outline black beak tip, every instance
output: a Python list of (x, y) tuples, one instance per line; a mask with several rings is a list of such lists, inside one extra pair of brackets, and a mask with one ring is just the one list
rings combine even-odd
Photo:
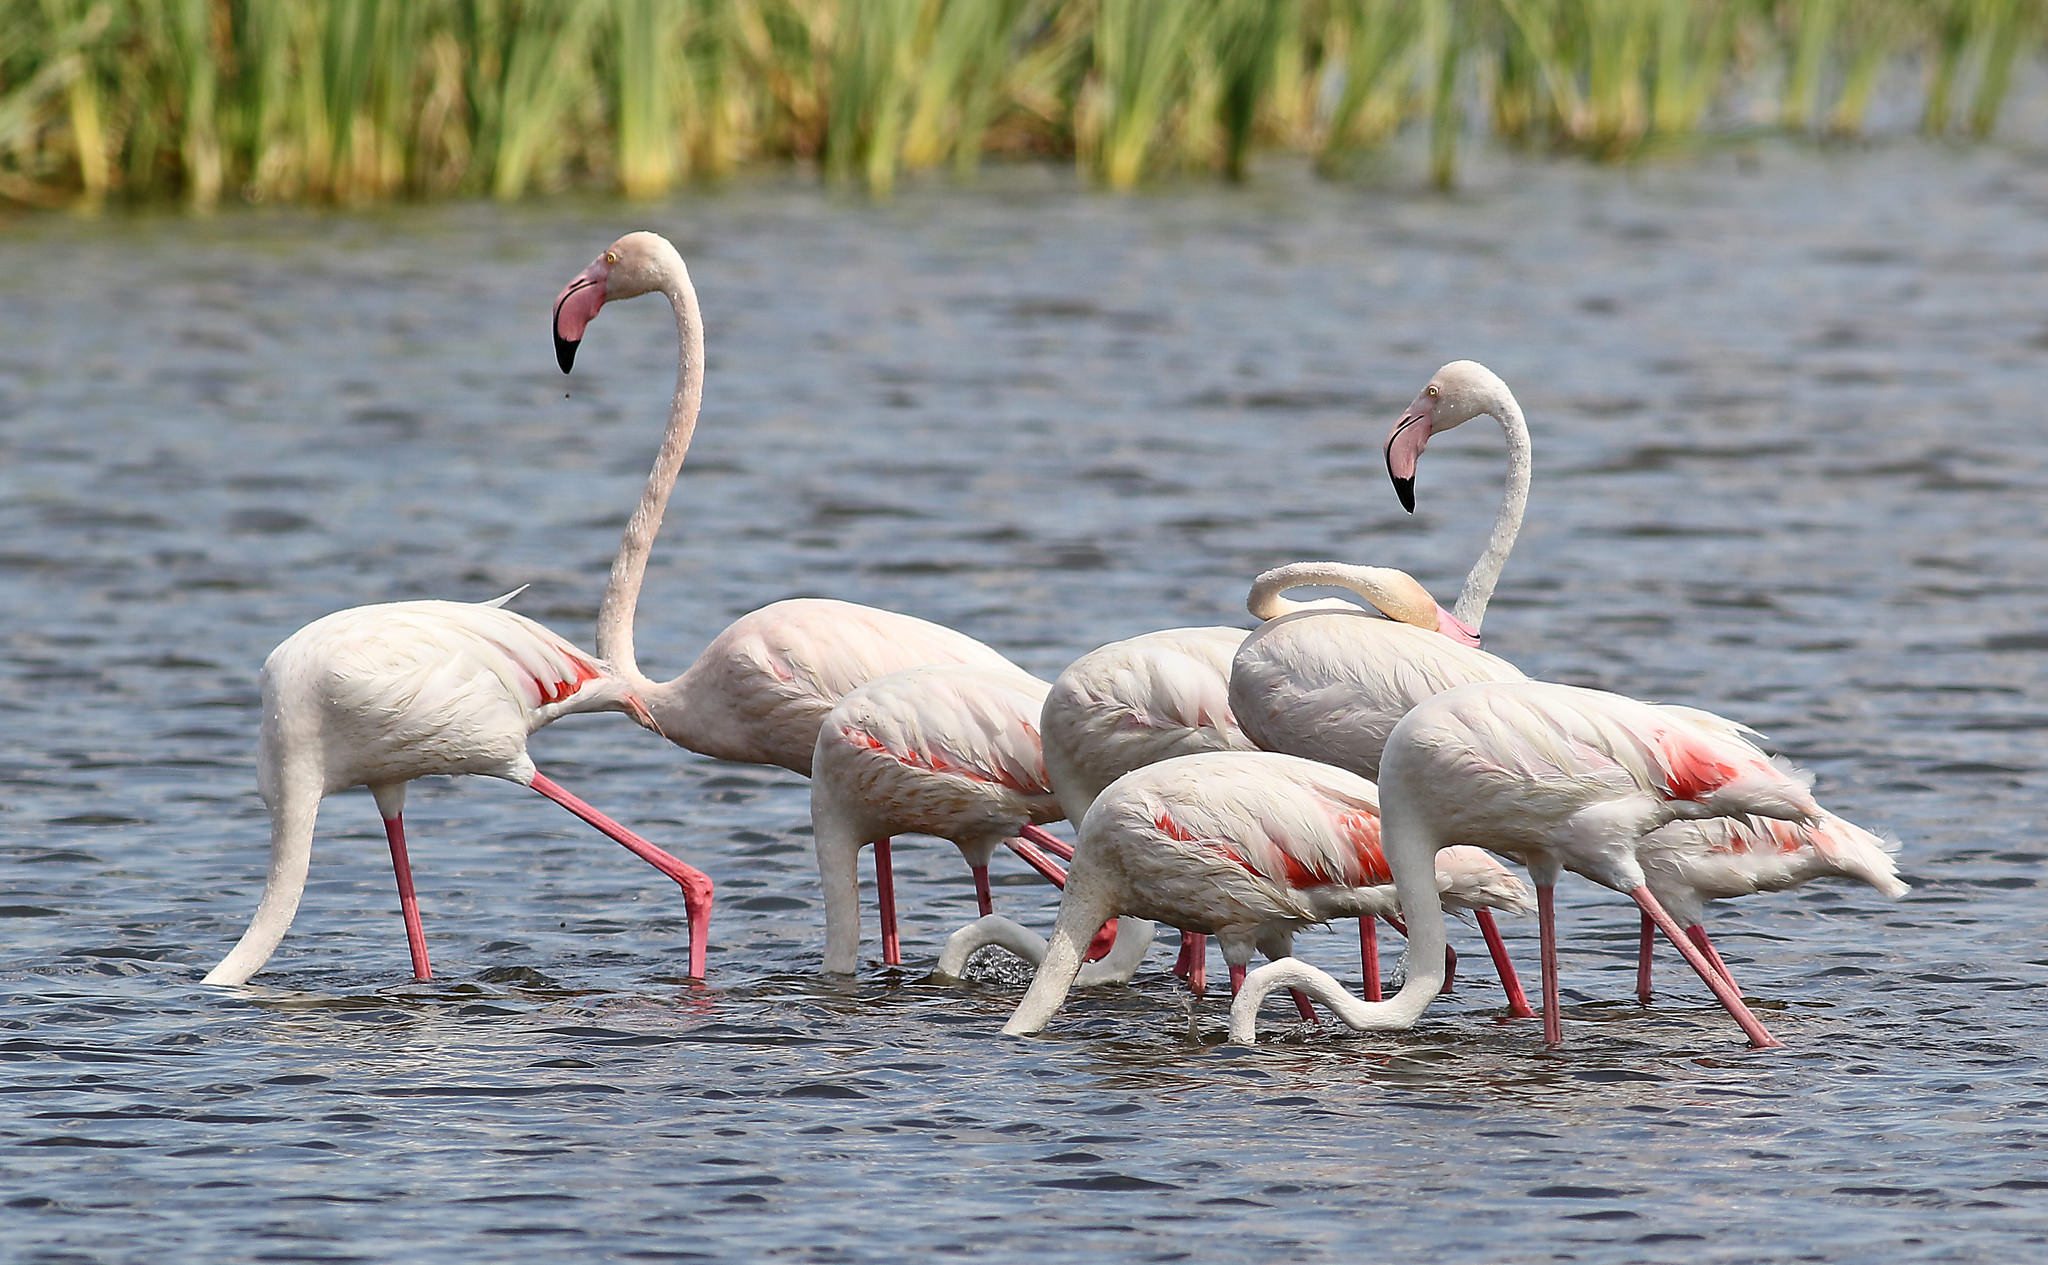
[(1405, 511), (1412, 514), (1415, 508), (1414, 489), (1414, 478), (1406, 478), (1394, 477), (1392, 481), (1398, 497)]
[(554, 345), (559, 367), (565, 375), (571, 371), (580, 340), (573, 341), (563, 338), (557, 331), (554, 335)]

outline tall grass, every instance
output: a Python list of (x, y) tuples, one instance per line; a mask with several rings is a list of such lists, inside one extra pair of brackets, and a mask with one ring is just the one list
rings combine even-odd
[(2048, 0), (0, 0), (0, 204), (41, 205), (178, 198), (202, 209), (225, 200), (369, 201), (605, 187), (642, 198), (756, 163), (813, 163), (827, 179), (886, 195), (903, 171), (950, 166), (966, 174), (987, 157), (1065, 159), (1114, 190), (1193, 170), (1243, 180), (1261, 149), (1309, 154), (1326, 173), (1410, 128), (1426, 130), (1431, 177), (1450, 184), (1462, 146), (1483, 130), (1500, 141), (1612, 161), (1726, 130), (1859, 135), (1880, 97), (1930, 135), (1987, 136), (2048, 22)]

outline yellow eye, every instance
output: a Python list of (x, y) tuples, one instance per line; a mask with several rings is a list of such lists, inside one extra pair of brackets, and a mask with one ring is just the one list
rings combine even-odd
[(619, 260), (619, 256), (617, 252), (613, 250), (608, 250), (604, 256), (604, 262), (609, 265), (613, 265), (617, 264)]
[(1440, 395), (1438, 387), (1432, 384), (1426, 388), (1426, 394), (1433, 398)]

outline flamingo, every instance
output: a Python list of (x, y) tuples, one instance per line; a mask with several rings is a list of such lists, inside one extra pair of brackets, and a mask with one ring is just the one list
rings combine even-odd
[[(1686, 934), (1723, 976), (1729, 970), (1702, 924), (1704, 905), (1711, 901), (1755, 893), (1787, 890), (1817, 879), (1838, 877), (1859, 880), (1890, 899), (1901, 897), (1910, 889), (1897, 875), (1897, 841), (1883, 838), (1826, 812), (1810, 825), (1759, 818), (1677, 822), (1651, 833), (1639, 855), (1648, 885)], [(1644, 914), (1638, 958), (1638, 1000), (1646, 1006), (1652, 1001), (1651, 955), (1654, 923)]]
[(371, 790), (384, 821), (414, 972), (424, 982), (432, 975), (407, 852), (402, 810), (408, 781), (435, 774), (481, 774), (519, 783), (554, 801), (646, 861), (681, 886), (689, 923), (689, 975), (702, 978), (714, 884), (707, 876), (647, 842), (539, 772), (527, 751), (528, 735), (565, 714), (622, 710), (645, 720), (644, 707), (614, 670), (535, 621), (503, 608), (503, 598), (491, 603), (416, 601), (358, 607), (328, 615), (296, 631), (267, 657), (261, 675), (263, 714), (258, 753), (259, 788), (271, 817), (271, 860), (257, 911), (240, 941), (204, 979), (208, 984), (243, 984), (268, 961), (292, 922), (304, 889), (318, 804), (327, 795), (360, 785)]
[(1519, 680), (1524, 675), (1510, 663), (1478, 649), (1484, 614), (1521, 524), (1530, 486), (1530, 437), (1521, 409), (1504, 382), (1476, 361), (1453, 361), (1439, 369), (1388, 433), (1386, 457), (1404, 506), (1412, 511), (1416, 461), (1431, 436), (1484, 414), (1497, 418), (1508, 441), (1508, 481), (1487, 548), (1469, 573), (1456, 605), (1442, 617), (1445, 636), (1430, 636), (1409, 624), (1366, 617), (1354, 610), (1296, 610), (1280, 596), (1289, 588), (1304, 585), (1355, 586), (1354, 569), (1337, 563), (1298, 563), (1268, 571), (1256, 579), (1247, 603), (1252, 615), (1265, 622), (1246, 639), (1231, 667), (1229, 698), (1245, 732), (1258, 746), (1332, 763), (1365, 777), (1376, 777), (1382, 748), (1395, 724), (1409, 708), (1434, 693), (1475, 681)]
[[(1064, 816), (1046, 773), (1035, 723), (1048, 686), (1027, 674), (956, 664), (909, 669), (877, 678), (848, 693), (825, 717), (815, 741), (811, 792), (814, 844), (826, 908), (825, 971), (846, 975), (856, 969), (859, 933), (856, 864), (858, 850), (875, 838), (919, 832), (949, 840), (958, 847), (973, 873), (980, 914), (994, 915), (988, 868), (995, 849), (1006, 845), (1055, 886), (1065, 883), (1065, 871), (1023, 833)], [(880, 891), (885, 956), (893, 963), (901, 960), (892, 891)], [(1135, 953), (1150, 943), (1149, 927)]]
[[(1232, 1039), (1252, 1042), (1258, 1005), (1275, 988), (1300, 988), (1329, 1005), (1346, 1024), (1365, 1031), (1412, 1027), (1437, 987), (1431, 950), (1444, 934), (1441, 913), (1423, 895), (1426, 859), (1451, 840), (1478, 838), (1529, 867), (1536, 884), (1543, 967), (1543, 1017), (1546, 1044), (1561, 1045), (1553, 891), (1558, 874), (1567, 869), (1629, 896), (1675, 946), (1758, 1049), (1780, 1044), (1746, 1006), (1733, 983), (1683, 931), (1650, 886), (1642, 859), (1652, 835), (1672, 822), (1753, 816), (1811, 825), (1823, 818), (1803, 775), (1773, 762), (1748, 741), (1749, 730), (1708, 712), (1645, 703), (1603, 692), (1547, 682), (1478, 682), (1438, 694), (1414, 707), (1389, 737), (1382, 762), (1385, 850), (1407, 911), (1415, 965), (1399, 993), (1383, 1003), (1358, 1002), (1327, 974), (1297, 961), (1276, 962), (1253, 973), (1232, 1008)], [(1083, 883), (1077, 864), (1073, 888)]]
[[(1079, 823), (1102, 790), (1128, 771), (1180, 755), (1211, 751), (1256, 750), (1236, 720), (1227, 695), (1231, 660), (1248, 634), (1228, 626), (1169, 629), (1110, 643), (1079, 658), (1060, 674), (1047, 697), (1041, 723), (1046, 763), (1069, 820)], [(1392, 568), (1345, 567), (1347, 587), (1387, 620), (1456, 636), (1455, 622), (1414, 578)], [(1528, 1008), (1490, 911), (1477, 912), (1514, 1011), (1525, 1014)], [(1183, 954), (1175, 970), (1198, 996), (1204, 992), (1202, 936), (1183, 933)], [(1366, 996), (1379, 996), (1379, 962), (1371, 918), (1359, 923)], [(1373, 617), (1347, 601), (1297, 603), (1275, 594), (1270, 605), (1277, 612), (1338, 608), (1362, 618)]]
[[(923, 619), (837, 600), (808, 598), (781, 600), (742, 616), (715, 637), (680, 676), (658, 683), (641, 672), (635, 651), (634, 622), (648, 561), (698, 419), (702, 400), (704, 347), (699, 303), (685, 263), (670, 242), (651, 232), (635, 232), (621, 238), (563, 287), (554, 304), (553, 331), (558, 364), (569, 373), (586, 329), (606, 303), (648, 293), (662, 293), (671, 305), (679, 336), (677, 376), (666, 431), (637, 507), (629, 521), (600, 606), (596, 637), (599, 655), (642, 702), (656, 731), (683, 748), (721, 760), (776, 766), (809, 777), (820, 726), (828, 712), (849, 692), (879, 676), (934, 663), (976, 666), (1030, 681), (1029, 675), (984, 643)], [(885, 918), (893, 925), (893, 876), (887, 837), (873, 843)], [(891, 965), (898, 962), (893, 944), (884, 953)]]
[(1334, 919), (1389, 915), (1401, 906), (1415, 925), (1413, 906), (1428, 904), (1434, 919), (1434, 940), (1411, 939), (1411, 952), (1433, 957), (1431, 989), (1444, 981), (1442, 908), (1528, 908), (1528, 889), (1477, 848), (1448, 848), (1423, 859), (1420, 871), (1432, 897), (1398, 891), (1381, 842), (1379, 795), (1371, 782), (1327, 765), (1270, 752), (1212, 752), (1177, 757), (1130, 772), (1105, 789), (1085, 817), (1057, 919), (1033, 982), (1003, 1031), (1014, 1036), (1042, 1031), (1072, 988), (1092, 929), (1111, 916), (1130, 914), (1216, 935), (1238, 986), (1253, 947), (1285, 958), (1294, 929)]

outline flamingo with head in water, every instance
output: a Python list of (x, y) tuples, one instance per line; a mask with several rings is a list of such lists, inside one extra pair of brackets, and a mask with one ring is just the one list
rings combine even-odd
[[(1004, 1030), (1013, 1035), (1039, 1032), (1062, 1005), (1081, 967), (1085, 924), (1126, 913), (1217, 936), (1238, 991), (1253, 949), (1284, 959), (1296, 929), (1334, 919), (1392, 915), (1404, 903), (1381, 847), (1380, 799), (1372, 783), (1330, 766), (1274, 752), (1213, 752), (1176, 757), (1132, 771), (1103, 790), (1086, 815), (1056, 922), (1031, 987)], [(1428, 861), (1428, 900), (1438, 911), (1435, 945), (1412, 941), (1414, 952), (1436, 955), (1435, 985), (1444, 981), (1441, 909), (1528, 908), (1528, 888), (1478, 848), (1448, 848)], [(1306, 997), (1296, 999), (1305, 1017), (1312, 1017)]]
[(416, 979), (428, 980), (431, 968), (406, 845), (403, 817), (406, 783), (422, 776), (477, 773), (522, 784), (555, 801), (674, 880), (682, 889), (690, 928), (689, 973), (702, 978), (713, 892), (712, 880), (609, 818), (538, 771), (526, 748), (531, 733), (565, 714), (621, 710), (646, 720), (645, 708), (612, 669), (534, 621), (504, 609), (501, 601), (483, 604), (419, 601), (359, 607), (331, 614), (300, 629), (270, 653), (260, 674), (263, 712), (258, 755), (259, 787), (271, 817), (271, 862), (257, 911), (240, 941), (205, 979), (212, 984), (242, 984), (266, 964), (293, 920), (306, 882), (318, 802), (336, 791), (358, 786), (370, 788), (383, 817)]
[[(1228, 695), (1229, 664), (1248, 634), (1240, 629), (1216, 627), (1166, 630), (1108, 644), (1076, 660), (1058, 676), (1047, 698), (1042, 719), (1046, 763), (1069, 820), (1079, 823), (1102, 790), (1125, 773), (1178, 755), (1257, 749), (1236, 720)], [(1413, 577), (1392, 568), (1343, 567), (1346, 588), (1386, 620), (1433, 632), (1453, 629), (1453, 621)], [(1479, 920), (1514, 1013), (1528, 1013), (1520, 986), (1490, 911), (1480, 906)], [(1364, 985), (1369, 998), (1379, 997), (1379, 967), (1372, 915), (1360, 919)], [(1203, 991), (1202, 936), (1184, 931), (1182, 960), (1175, 967), (1198, 995)], [(1275, 594), (1275, 610), (1340, 609), (1363, 618), (1374, 618), (1350, 602), (1295, 603)]]
[[(1026, 836), (1049, 837), (1035, 828), (1063, 817), (1047, 776), (1035, 723), (1047, 686), (1034, 677), (949, 664), (916, 668), (878, 678), (850, 692), (827, 715), (818, 733), (812, 767), (811, 801), (815, 852), (826, 904), (826, 971), (845, 975), (856, 968), (860, 921), (855, 876), (857, 851), (874, 839), (908, 832), (951, 840), (970, 864), (985, 929), (1009, 921), (994, 915), (988, 865), (996, 849), (1007, 846), (1054, 886), (1064, 885), (1065, 870)], [(1115, 933), (1105, 928), (1095, 956), (1108, 952), (1112, 938), (1123, 951), (1119, 961), (1134, 971), (1150, 939), (1150, 927)], [(884, 954), (892, 963), (901, 959), (892, 893), (883, 892)]]

